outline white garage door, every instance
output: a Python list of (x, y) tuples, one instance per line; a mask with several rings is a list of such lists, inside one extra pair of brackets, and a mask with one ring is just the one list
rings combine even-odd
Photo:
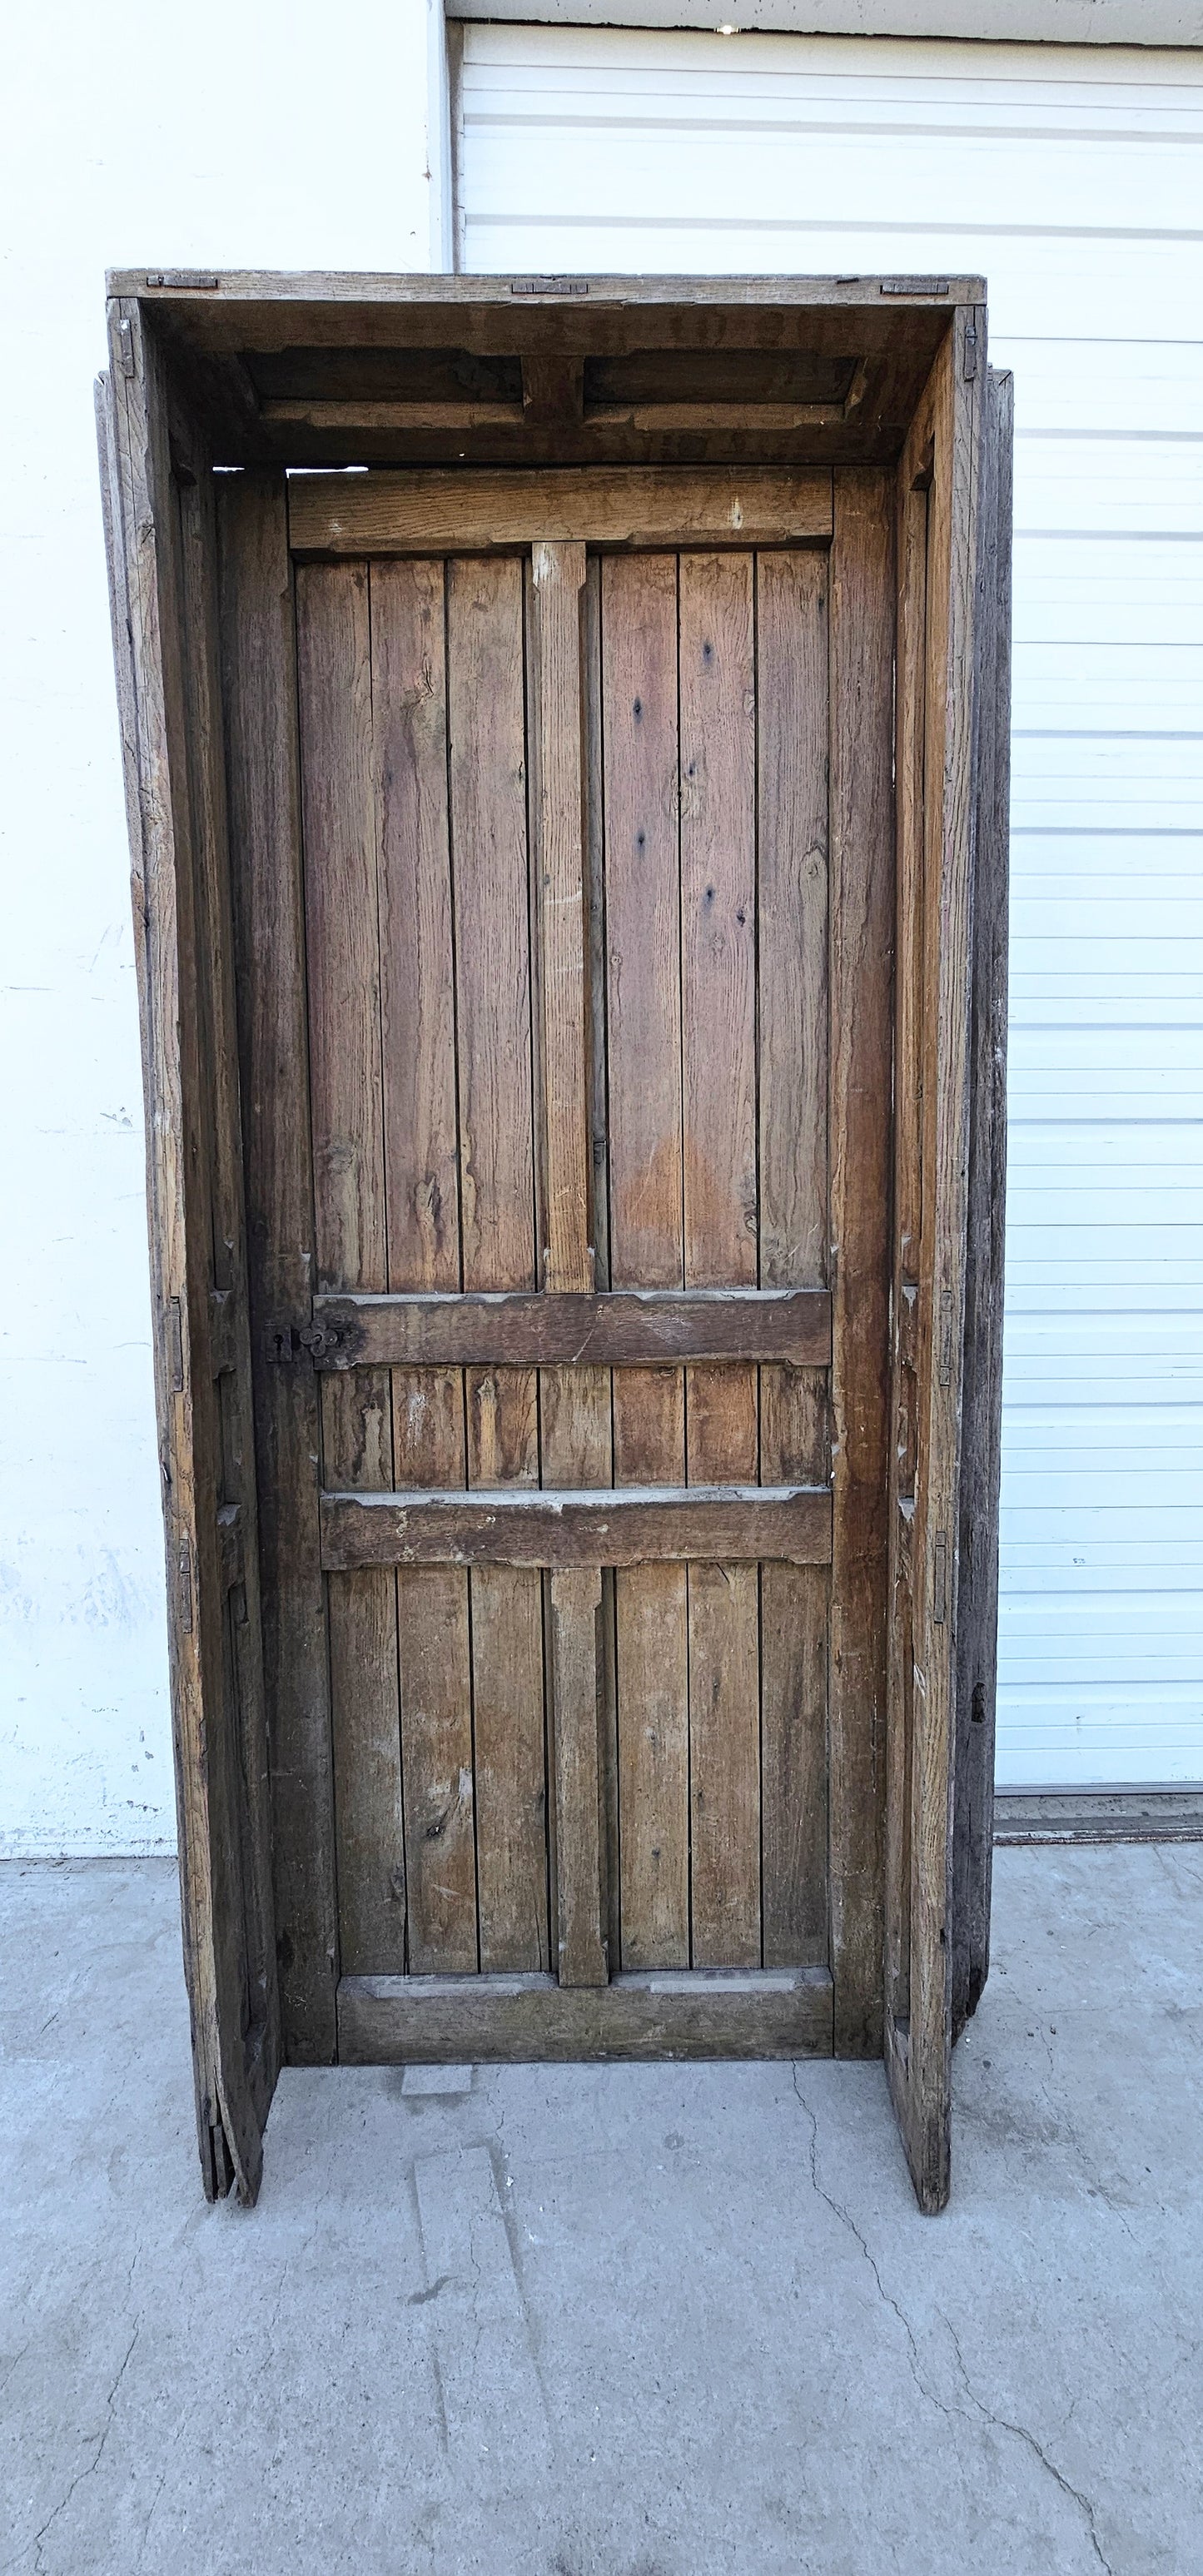
[(1203, 57), (1157, 53), (476, 26), (465, 30), (460, 143), (462, 266), (482, 271), (983, 271), (989, 280), (993, 360), (1015, 370), (1017, 418), (1010, 1172), (998, 1777), (1006, 1785), (1182, 1781), (1203, 1778), (1203, 431)]

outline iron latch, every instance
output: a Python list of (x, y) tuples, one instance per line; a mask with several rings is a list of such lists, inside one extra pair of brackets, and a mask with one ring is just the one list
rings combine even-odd
[(274, 1364), (296, 1364), (303, 1361), (328, 1365), (335, 1361), (343, 1348), (345, 1336), (340, 1326), (316, 1322), (306, 1324), (278, 1323), (269, 1327), (265, 1337), (267, 1360)]

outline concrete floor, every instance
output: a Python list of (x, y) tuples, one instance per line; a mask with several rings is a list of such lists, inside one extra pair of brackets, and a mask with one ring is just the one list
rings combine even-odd
[(203, 2206), (194, 2151), (174, 1872), (161, 1862), (7, 1865), (0, 1873), (3, 2221), (0, 2249), (0, 2569), (33, 2576), (459, 2576), (994, 2576), (1191, 2576), (1203, 2567), (1203, 1998), (1203, 1847), (999, 1853), (995, 1971), (978, 2019), (958, 2053), (953, 2205), (938, 2221), (916, 2214), (878, 2068), (828, 2065), (288, 2072), (279, 2085), (258, 2212)]

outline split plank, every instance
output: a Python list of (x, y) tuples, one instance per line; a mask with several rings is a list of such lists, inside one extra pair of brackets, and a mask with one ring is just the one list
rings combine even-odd
[(321, 1498), (322, 1562), (328, 1572), (396, 1564), (458, 1563), (518, 1567), (594, 1564), (646, 1569), (679, 1561), (682, 1581), (686, 1559), (747, 1562), (766, 1557), (807, 1566), (830, 1561), (831, 1497), (827, 1487), (737, 1485), (689, 1488), (616, 1486), (595, 1491), (526, 1489), (513, 1485), (458, 1492), (326, 1491)]
[[(601, 575), (606, 861), (608, 1088), (610, 1137), (609, 1192), (611, 1287), (683, 1286), (676, 556), (606, 559)], [(621, 1960), (625, 1969), (689, 1966), (687, 1581), (684, 1566), (642, 1564), (616, 1574)], [(615, 1485), (683, 1485), (685, 1474), (684, 1376), (681, 1370), (628, 1371), (613, 1382)]]
[(709, 469), (578, 467), (490, 471), (443, 469), (298, 476), (289, 484), (290, 542), (296, 555), (468, 554), (551, 542), (623, 547), (733, 544), (738, 547), (828, 539), (832, 528), (832, 481), (828, 470)]
[(549, 1975), (410, 1980), (386, 1976), (343, 1979), (338, 1994), (340, 2057), (345, 2064), (474, 2063), (644, 2059), (775, 2059), (832, 2054), (832, 1987), (825, 1970), (783, 1972), (621, 1974), (604, 1990), (557, 1985)]
[[(349, 565), (304, 567), (297, 580), (297, 635), (317, 1273), (320, 1287), (379, 1289), (388, 1285), (382, 1093), (377, 843), (367, 568)], [(347, 1973), (405, 1965), (405, 1880), (395, 1582), (386, 1570), (350, 1572), (329, 1588), (329, 1627), (341, 1959)], [(391, 1391), (386, 1370), (321, 1382), (322, 1456), (327, 1483), (375, 1489), (393, 1482)]]
[[(522, 570), (517, 562), (476, 558), (454, 560), (447, 575), (451, 827), (455, 900), (462, 1276), (468, 1290), (535, 1289), (533, 1075)], [(481, 1970), (540, 1970), (549, 1964), (542, 1591), (538, 1573), (497, 1562), (474, 1566), (471, 1581), (472, 1660), (479, 1948)], [(533, 1369), (469, 1368), (466, 1384), (468, 1485), (537, 1485), (539, 1470), (537, 1380)]]
[[(448, 808), (444, 569), (440, 562), (375, 563), (370, 569), (373, 735), (380, 828), (381, 1027), (389, 1282), (394, 1290), (455, 1292), (461, 1279), (456, 1107), (454, 960)], [(472, 1971), (478, 1959), (468, 1575), (452, 1568), (399, 1569), (397, 1597), (408, 1965), (414, 1973)], [(394, 1480), (402, 1487), (462, 1487), (466, 1476), (463, 1376), (454, 1364), (418, 1367), (415, 1353), (376, 1352), (378, 1366), (392, 1362)]]
[[(679, 572), (680, 820), (684, 1275), (688, 1286), (754, 1288), (757, 1270), (755, 704), (752, 555), (747, 553), (682, 555)], [(690, 1849), (690, 1957), (695, 1967), (760, 1965), (760, 1861), (759, 1597), (756, 1565), (701, 1561), (688, 1571)], [(686, 1376), (687, 1474), (691, 1487), (758, 1473), (757, 1380), (754, 1367), (693, 1366)]]
[(470, 1365), (649, 1366), (688, 1360), (701, 1362), (770, 1361), (825, 1366), (830, 1359), (830, 1298), (826, 1289), (694, 1289), (569, 1293), (417, 1294), (318, 1296), (313, 1302), (312, 1358), (319, 1371), (384, 1365), (424, 1369)]
[[(829, 905), (828, 882), (828, 561), (797, 552), (757, 559), (760, 1104), (760, 1276), (763, 1293), (828, 1275), (828, 1185)], [(829, 1581), (827, 1569), (764, 1565), (761, 1576), (761, 1694), (763, 1954), (766, 1967), (826, 1960), (828, 1947), (827, 1704)], [(827, 1382), (815, 1369), (793, 1364), (805, 1354), (785, 1354), (760, 1371), (760, 1472), (765, 1482), (827, 1478), (830, 1454)]]

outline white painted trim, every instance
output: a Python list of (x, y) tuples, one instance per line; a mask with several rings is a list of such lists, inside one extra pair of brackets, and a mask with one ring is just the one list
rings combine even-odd
[(452, 85), (449, 73), (448, 21), (452, 12), (444, 10), (443, 0), (425, 0), (427, 24), (427, 159), (429, 190), (429, 268), (436, 273), (456, 268), (455, 245), (456, 220), (452, 142)]
[(1203, 49), (1203, 0), (445, 0), (449, 20), (668, 30), (713, 30), (728, 17), (739, 32), (829, 36), (880, 37), (1182, 49)]

